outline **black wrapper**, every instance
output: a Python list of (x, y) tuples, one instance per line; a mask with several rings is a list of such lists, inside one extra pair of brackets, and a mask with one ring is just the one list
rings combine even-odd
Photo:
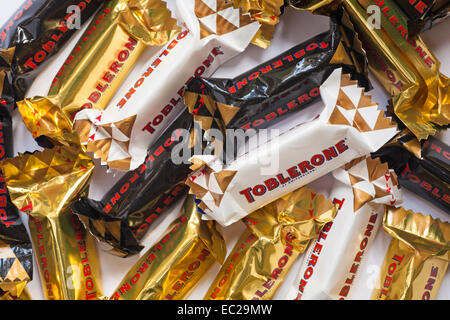
[[(32, 245), (26, 229), (20, 217), (18, 210), (11, 201), (9, 195), (2, 173), (0, 172), (0, 251), (2, 254), (0, 258), (0, 299), (17, 299), (20, 292), (9, 289), (22, 286), (18, 283), (25, 283), (31, 280), (33, 272), (32, 251)], [(12, 120), (6, 105), (0, 105), (0, 160), (13, 156), (13, 151)]]
[(395, 3), (401, 8), (408, 20), (408, 35), (411, 37), (421, 32), (431, 28), (431, 27), (445, 19), (450, 15), (450, 0), (414, 0), (410, 1), (404, 0), (395, 0)]
[[(111, 251), (124, 257), (139, 252), (141, 248), (138, 243), (155, 219), (165, 212), (173, 202), (187, 194), (188, 189), (183, 183), (191, 172), (189, 163), (175, 164), (171, 158), (171, 150), (180, 143), (188, 143), (194, 148), (194, 141), (199, 142), (204, 131), (210, 128), (203, 127), (194, 131), (193, 117), (186, 109), (149, 150), (145, 164), (133, 171), (128, 172), (99, 202), (84, 197), (72, 206), (72, 210), (79, 215), (85, 224), (98, 239), (108, 243), (115, 248)], [(276, 118), (266, 121), (255, 129), (266, 128), (277, 120), (293, 113), (319, 98), (318, 88), (334, 69), (342, 67), (367, 88), (370, 86), (366, 76), (366, 61), (359, 48), (355, 34), (348, 28), (337, 25), (333, 18), (330, 31), (321, 34), (254, 69), (258, 70), (289, 54), (292, 55), (304, 48), (306, 53), (301, 57), (292, 61), (286, 61), (281, 68), (273, 68), (255, 81), (251, 81), (237, 93), (222, 92), (230, 100), (234, 95), (242, 108), (231, 121), (225, 124), (226, 129), (250, 129), (242, 124), (246, 120), (250, 121), (271, 113), (277, 112)], [(182, 139), (168, 147), (163, 146), (179, 128), (196, 133), (196, 139), (188, 141)], [(192, 87), (196, 88), (195, 94), (205, 95), (217, 87), (201, 87), (201, 83), (215, 83), (216, 79), (196, 79), (189, 83), (188, 90)], [(224, 129), (222, 114), (206, 115), (213, 120), (201, 124), (210, 123), (212, 127)], [(315, 95), (295, 108), (285, 107), (289, 102), (311, 92)], [(310, 52), (306, 49), (310, 43), (327, 42), (328, 46), (318, 47)], [(353, 39), (351, 44), (343, 41), (342, 32), (346, 32), (346, 39)], [(229, 80), (219, 79), (218, 83), (226, 86)], [(255, 71), (249, 71), (236, 79), (250, 75)], [(165, 150), (156, 158), (157, 150)], [(346, 62), (331, 63), (333, 59)], [(199, 148), (205, 148), (205, 144), (201, 144)], [(285, 112), (278, 112), (282, 107)], [(199, 109), (200, 114), (204, 111)]]
[[(371, 89), (367, 76), (367, 65), (365, 54), (348, 18), (343, 17), (344, 23), (339, 26), (336, 21), (340, 21), (341, 17), (331, 16), (330, 30), (314, 37), (286, 51), (274, 58), (232, 79), (210, 78), (193, 78), (186, 87), (185, 102), (193, 115), (201, 117), (212, 117), (222, 120), (223, 124), (217, 125), (230, 129), (257, 129), (266, 128), (274, 123), (284, 115), (301, 110), (310, 104), (320, 99), (319, 87), (336, 68), (343, 68), (344, 73), (349, 73), (354, 80), (367, 91)], [(201, 91), (206, 92), (206, 98), (199, 95)], [(335, 14), (341, 15), (342, 11)]]
[(26, 0), (0, 29), (0, 68), (4, 70), (0, 75), (0, 89), (2, 100), (12, 103), (23, 99), (26, 92), (45, 64), (51, 57), (55, 55), (77, 30), (75, 26), (78, 18), (72, 16), (73, 12), (67, 9), (71, 6), (76, 6), (80, 8), (79, 20), (81, 25), (92, 16), (104, 0)]
[(420, 151), (420, 157), (410, 152), (400, 143), (396, 145), (389, 145), (382, 148), (373, 155), (381, 158), (383, 162), (388, 162), (390, 168), (394, 169), (398, 177), (400, 185), (406, 188), (450, 214), (450, 147), (442, 142), (430, 136), (423, 144)]
[[(188, 188), (183, 184), (190, 172), (189, 165), (183, 164), (175, 164), (171, 159), (172, 149), (179, 143), (187, 142), (178, 137), (182, 130), (191, 131), (194, 123), (191, 115), (186, 109), (168, 128), (148, 151), (146, 161), (138, 168), (125, 174), (108, 192), (100, 202), (86, 198), (82, 198), (72, 205), (72, 210), (80, 216), (82, 220), (92, 233), (101, 241), (107, 242), (114, 248), (111, 252), (124, 257), (137, 253), (143, 248), (138, 242), (145, 234), (151, 224), (176, 200), (187, 194)], [(175, 137), (177, 142), (173, 142)]]

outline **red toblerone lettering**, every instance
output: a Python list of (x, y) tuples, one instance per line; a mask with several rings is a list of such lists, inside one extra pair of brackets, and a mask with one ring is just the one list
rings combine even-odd
[[(173, 239), (174, 234), (189, 220), (183, 215), (178, 218), (178, 223), (164, 236), (162, 240), (152, 247), (152, 249), (148, 252), (146, 257), (142, 264), (137, 268), (136, 273), (132, 276), (130, 280), (120, 285), (118, 290), (113, 293), (110, 299), (114, 300), (118, 300), (129, 291), (131, 290), (134, 285), (139, 282), (141, 275), (146, 272), (157, 257), (156, 254), (169, 244), (170, 239)], [(189, 272), (193, 270), (198, 269), (200, 262), (197, 263), (195, 260), (188, 268)], [(203, 252), (196, 258), (199, 260), (204, 261), (209, 254), (209, 250), (207, 253)]]
[[(52, 54), (54, 49), (59, 41), (65, 34), (69, 29), (67, 25), (67, 21), (73, 19), (73, 16), (67, 15), (64, 19), (59, 22), (58, 28), (53, 31), (53, 33), (50, 37), (51, 40), (42, 45), (41, 49), (30, 58), (24, 63), (24, 67), (31, 69), (36, 70), (40, 64)], [(80, 10), (80, 13), (84, 11), (89, 3), (92, 1), (86, 0), (79, 3), (78, 6)]]
[[(255, 200), (255, 196), (262, 196), (268, 191), (272, 191), (288, 182), (293, 178), (299, 177), (301, 171), (301, 174), (305, 174), (317, 167), (323, 165), (326, 161), (330, 161), (350, 148), (346, 145), (343, 139), (336, 144), (328, 149), (322, 151), (322, 154), (317, 154), (312, 156), (310, 161), (305, 161), (301, 162), (296, 166), (287, 169), (287, 174), (280, 173), (274, 177), (267, 180), (263, 184), (259, 184), (253, 187), (249, 187), (240, 191), (239, 193), (244, 196), (249, 203), (253, 203)], [(334, 149), (334, 153), (329, 150)]]

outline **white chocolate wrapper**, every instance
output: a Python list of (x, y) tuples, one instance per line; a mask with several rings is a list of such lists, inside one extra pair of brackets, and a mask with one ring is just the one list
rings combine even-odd
[(326, 225), (317, 239), (311, 243), (306, 253), (292, 291), (292, 295), (285, 298), (301, 300), (351, 299), (352, 288), (360, 277), (360, 270), (364, 269), (367, 253), (382, 223), (385, 204), (392, 205), (401, 203), (402, 199), (395, 172), (389, 169), (386, 163), (381, 163), (379, 158), (374, 159), (370, 157), (357, 159), (342, 167), (332, 172), (335, 179), (330, 195), (331, 199), (340, 206), (338, 213), (334, 220)]
[(356, 81), (351, 81), (349, 75), (342, 74), (342, 69), (336, 69), (320, 88), (324, 108), (320, 115), (313, 120), (305, 123), (294, 123), (290, 129), (266, 143), (261, 144), (256, 148), (241, 156), (225, 166), (222, 161), (212, 156), (194, 155), (191, 160), (199, 170), (191, 174), (186, 181), (192, 193), (202, 201), (199, 206), (209, 217), (224, 226), (229, 225), (282, 196), (309, 183), (355, 159), (366, 155), (377, 150), (395, 135), (398, 130), (389, 117), (385, 119), (383, 111), (378, 110), (378, 105), (371, 102), (371, 97), (365, 94), (363, 88), (359, 88)]
[(194, 76), (209, 77), (223, 63), (245, 50), (260, 27), (259, 22), (252, 20), (249, 14), (244, 15), (229, 2), (225, 0), (210, 1), (196, 0), (177, 0), (178, 17), (183, 20), (186, 28), (170, 41), (142, 68), (141, 72), (130, 75), (105, 110), (86, 109), (77, 113), (74, 123), (74, 127), (80, 135), (81, 141), (94, 156), (101, 159), (101, 164), (120, 170), (133, 170), (144, 162), (148, 147), (152, 144), (167, 127), (185, 108), (182, 97), (185, 84)]

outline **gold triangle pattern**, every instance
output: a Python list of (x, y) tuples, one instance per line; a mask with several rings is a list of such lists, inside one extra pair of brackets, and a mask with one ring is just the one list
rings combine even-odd
[[(232, 3), (226, 0), (218, 0), (211, 2), (216, 5), (216, 8), (211, 8), (207, 3), (202, 0), (196, 0), (194, 11), (199, 23), (200, 29), (200, 38), (202, 39), (211, 35), (222, 35), (227, 34), (254, 22), (249, 14), (243, 14), (240, 9), (235, 9)], [(232, 8), (235, 10), (226, 11), (227, 13), (235, 16), (229, 18), (238, 23), (237, 25), (222, 16), (221, 13), (224, 10)], [(210, 22), (215, 24), (209, 27), (203, 22), (201, 20), (207, 17)]]
[[(138, 116), (134, 115), (119, 121), (95, 125), (91, 121), (86, 119), (76, 120), (74, 124), (75, 130), (80, 133), (81, 141), (86, 147), (87, 152), (93, 152), (95, 157), (101, 159), (102, 163), (107, 163), (112, 168), (120, 170), (127, 170), (130, 168), (131, 158), (128, 154), (132, 130), (137, 117)], [(123, 159), (108, 160), (111, 153), (115, 151), (116, 148), (121, 148), (117, 151), (126, 154)], [(114, 130), (118, 129), (124, 136), (128, 138), (127, 141), (117, 140), (114, 136)], [(96, 132), (92, 134), (91, 133), (95, 127), (100, 128), (107, 132), (107, 136), (98, 134)]]
[(27, 272), (14, 252), (11, 248), (10, 245), (0, 240), (0, 260), (2, 260), (0, 279), (0, 290), (4, 284), (9, 284), (13, 282), (30, 281), (31, 279)]
[[(387, 164), (381, 162), (380, 158), (373, 159), (370, 157), (362, 157), (354, 160), (347, 164), (343, 169), (346, 170), (349, 177), (350, 184), (352, 187), (354, 199), (353, 203), (355, 212), (372, 200), (392, 195), (394, 191), (393, 189), (398, 189), (398, 183), (397, 178), (394, 172), (390, 170)], [(355, 186), (362, 181), (367, 181), (372, 188), (373, 195), (369, 194), (367, 191)], [(391, 180), (392, 185), (391, 189), (387, 187), (386, 180), (379, 178), (389, 176)]]
[[(197, 176), (192, 176), (187, 179), (185, 183), (190, 189), (188, 194), (195, 194), (196, 198), (202, 200), (207, 196), (211, 196), (214, 202), (214, 206), (219, 206), (226, 191), (229, 185), (233, 179), (237, 172), (238, 171), (226, 170), (221, 170), (218, 172), (216, 172), (208, 166), (204, 160), (197, 158), (193, 158), (191, 161), (197, 170), (196, 173), (201, 173), (200, 178)], [(209, 187), (211, 183), (218, 185), (222, 193), (212, 192)], [(207, 204), (203, 201), (199, 204), (202, 205), (201, 209), (203, 210), (206, 208), (213, 211), (213, 208), (209, 208)], [(206, 181), (206, 188), (200, 186), (198, 182), (195, 181), (198, 179), (202, 179), (202, 181)], [(201, 165), (205, 167), (201, 170)]]
[[(396, 128), (396, 126), (389, 117), (384, 117), (384, 112), (380, 109), (377, 114), (377, 119), (372, 130), (368, 123), (374, 123), (369, 119), (365, 119), (365, 117), (369, 117), (372, 113), (364, 113), (358, 112), (358, 109), (377, 106), (375, 103), (372, 103), (370, 95), (366, 95), (363, 88), (359, 88), (359, 96), (356, 103), (354, 102), (356, 97), (350, 98), (343, 88), (353, 86), (357, 86), (357, 81), (350, 80), (350, 75), (341, 73), (341, 79), (339, 93), (336, 101), (336, 105), (330, 115), (328, 123), (334, 125), (349, 125), (364, 133), (374, 131), (392, 128)], [(354, 88), (349, 88), (348, 93), (358, 94), (358, 90), (354, 90)]]

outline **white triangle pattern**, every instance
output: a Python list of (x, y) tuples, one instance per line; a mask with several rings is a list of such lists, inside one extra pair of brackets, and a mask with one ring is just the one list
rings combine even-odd
[(373, 130), (377, 121), (379, 114), (379, 112), (377, 106), (371, 106), (373, 107), (360, 108), (358, 111), (372, 130)]
[(202, 2), (206, 5), (212, 10), (216, 12), (217, 10), (217, 0), (202, 0)]
[(212, 192), (219, 194), (223, 194), (223, 193), (216, 179), (214, 174), (210, 174), (209, 178), (208, 189)]
[(213, 14), (199, 19), (211, 32), (216, 33), (217, 33), (217, 14)]
[(337, 106), (337, 107), (341, 113), (347, 120), (350, 124), (350, 126), (353, 122), (354, 116), (355, 116), (355, 112), (353, 112), (353, 114), (347, 111), (356, 111), (354, 110), (345, 110), (345, 109), (338, 105)]
[(375, 189), (372, 183), (371, 183), (367, 181), (361, 181), (353, 185), (353, 188), (361, 190), (369, 194), (373, 197), (375, 196)]
[(351, 100), (355, 107), (357, 107), (359, 103), (360, 97), (361, 99), (362, 88), (360, 88), (355, 84), (356, 85), (352, 85), (346, 86), (341, 88), (348, 97)]
[(232, 6), (228, 8), (220, 11), (217, 13), (229, 22), (238, 28), (239, 28), (240, 24), (240, 22), (239, 9), (236, 9)]
[(128, 153), (123, 149), (123, 147), (113, 140), (112, 139), (110, 149), (108, 154), (108, 158), (107, 160), (108, 162), (120, 160), (129, 158), (130, 157)]
[(123, 142), (126, 142), (130, 140), (129, 137), (128, 137), (124, 134), (123, 134), (113, 123), (111, 127), (112, 129), (112, 138), (115, 140)]
[(349, 170), (349, 173), (357, 177), (359, 177), (363, 179), (368, 181), (369, 179), (368, 171), (367, 166), (367, 162), (365, 161), (360, 161)]

